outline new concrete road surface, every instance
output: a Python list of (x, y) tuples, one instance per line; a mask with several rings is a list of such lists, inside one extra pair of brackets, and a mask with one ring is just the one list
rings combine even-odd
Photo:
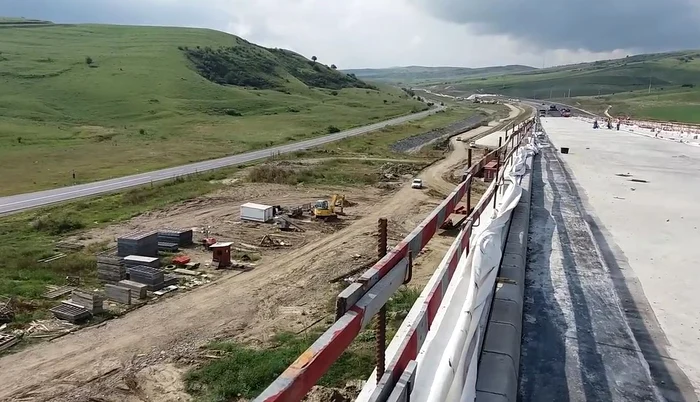
[(381, 122), (317, 138), (242, 154), (169, 168), (150, 172), (90, 183), (37, 192), (4, 197), (0, 198), (0, 215), (11, 213), (88, 196), (117, 191), (127, 188), (169, 179), (181, 176), (264, 159), (277, 154), (284, 154), (318, 146), (345, 138), (365, 134), (392, 125), (402, 124), (410, 121), (424, 118), (445, 108), (437, 107), (430, 110), (399, 117)]
[[(697, 401), (700, 389), (700, 314), (699, 303), (700, 275), (696, 273), (700, 260), (700, 210), (696, 207), (700, 194), (700, 148), (607, 129), (593, 130), (591, 125), (578, 119), (544, 118), (541, 123), (554, 145), (539, 156), (533, 172), (532, 209), (521, 366), (520, 396), (522, 401), (649, 401), (653, 400)], [(570, 154), (559, 154), (559, 147), (570, 147)]]

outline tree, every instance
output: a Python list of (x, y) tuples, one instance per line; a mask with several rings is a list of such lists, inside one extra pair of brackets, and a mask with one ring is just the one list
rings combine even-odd
[(336, 70), (337, 70), (337, 66), (334, 64), (332, 64), (331, 67), (331, 69)]
[(312, 61), (316, 62), (318, 60), (316, 56), (312, 56)]
[(93, 63), (93, 59), (91, 57), (87, 56), (85, 59), (86, 64), (88, 65), (92, 65)]

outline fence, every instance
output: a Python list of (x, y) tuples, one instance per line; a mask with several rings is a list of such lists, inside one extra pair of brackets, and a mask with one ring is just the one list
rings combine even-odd
[[(496, 159), (499, 170), (503, 162), (510, 159), (524, 137), (533, 127), (533, 119), (518, 125), (498, 148), (467, 169), (462, 181), (455, 189), (423, 222), (392, 250), (339, 295), (336, 304), (336, 322), (326, 331), (257, 398), (255, 402), (281, 402), (300, 401), (349, 346), (356, 337), (371, 321), (374, 315), (380, 312), (388, 300), (410, 276), (411, 256), (418, 254), (455, 209), (458, 203), (470, 190), (473, 178), (485, 167), (487, 161)], [(472, 229), (490, 201), (496, 203), (500, 180), (504, 177), (500, 169), (493, 184), (468, 217), (460, 234), (459, 242), (464, 247), (452, 247), (449, 252), (449, 261), (443, 283), (435, 283), (424, 306), (423, 317), (406, 337), (395, 358), (385, 366), (383, 361), (378, 361), (378, 366), (387, 370), (381, 370), (378, 388), (384, 390), (377, 400), (386, 400), (410, 361), (414, 360), (435, 316), (448, 284), (451, 279), (463, 250), (467, 249)]]

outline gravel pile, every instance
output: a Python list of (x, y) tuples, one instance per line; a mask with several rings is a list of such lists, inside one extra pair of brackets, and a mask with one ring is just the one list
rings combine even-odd
[(445, 137), (450, 137), (472, 129), (480, 125), (486, 118), (484, 115), (476, 114), (464, 120), (452, 124), (446, 127), (436, 129), (401, 140), (393, 144), (390, 148), (395, 152), (407, 152), (416, 148), (424, 145), (434, 140)]

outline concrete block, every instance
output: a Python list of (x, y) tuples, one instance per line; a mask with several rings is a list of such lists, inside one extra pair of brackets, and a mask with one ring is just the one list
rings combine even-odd
[(476, 394), (475, 402), (509, 402), (507, 398), (503, 395), (490, 393), (486, 392), (477, 391)]
[(511, 266), (520, 267), (524, 270), (526, 263), (526, 256), (522, 254), (518, 254), (506, 252), (503, 256), (501, 262), (502, 266), (506, 265)]
[(517, 284), (502, 283), (498, 283), (496, 287), (495, 300), (500, 300), (511, 301), (517, 304), (522, 308), (523, 304), (523, 294), (520, 288)]
[(109, 284), (105, 286), (105, 292), (108, 299), (115, 301), (119, 303), (128, 305), (131, 304), (131, 289), (124, 287)]
[(521, 334), (522, 330), (522, 309), (520, 309), (518, 304), (510, 301), (502, 300), (494, 300), (490, 319), (490, 323), (497, 323), (512, 324)]
[(521, 341), (520, 332), (517, 328), (510, 324), (491, 321), (489, 323), (482, 351), (500, 354), (508, 356), (511, 360), (515, 371), (519, 368), (520, 352), (520, 345)]
[(513, 365), (512, 360), (508, 356), (500, 354), (488, 352), (482, 352), (481, 359), (478, 370), (478, 377), (476, 387), (477, 391), (491, 393), (504, 396), (509, 401), (515, 402), (517, 397), (517, 384), (516, 369)]
[(148, 285), (143, 284), (136, 282), (128, 280), (123, 280), (118, 282), (117, 286), (128, 288), (131, 290), (131, 296), (140, 299), (146, 298), (147, 293)]
[(502, 264), (499, 271), (498, 276), (504, 278), (511, 280), (517, 284), (522, 289), (524, 288), (525, 270), (521, 267), (513, 265), (504, 265)]

